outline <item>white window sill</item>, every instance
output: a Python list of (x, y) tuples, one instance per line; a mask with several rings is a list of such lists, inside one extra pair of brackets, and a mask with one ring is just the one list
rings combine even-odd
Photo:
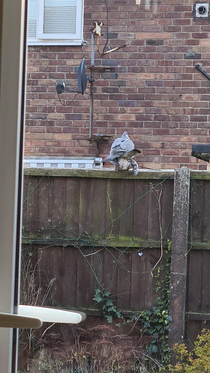
[(64, 40), (60, 41), (56, 40), (50, 41), (43, 40), (37, 41), (29, 41), (28, 39), (27, 45), (30, 46), (62, 46), (66, 45), (71, 46), (81, 46), (83, 43), (83, 41), (79, 40), (78, 41), (68, 40)]

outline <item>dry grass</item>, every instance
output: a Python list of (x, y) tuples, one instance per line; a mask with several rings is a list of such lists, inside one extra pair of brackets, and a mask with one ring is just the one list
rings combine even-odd
[(59, 333), (48, 332), (44, 334), (44, 337), (37, 340), (36, 352), (31, 351), (26, 358), (27, 362), (27, 371), (31, 373), (111, 373), (148, 373), (144, 363), (144, 356), (145, 346), (150, 342), (147, 337), (138, 338), (122, 334), (117, 335), (115, 329), (106, 325), (99, 325), (86, 330), (80, 327), (73, 326), (74, 339), (74, 343), (62, 339)]

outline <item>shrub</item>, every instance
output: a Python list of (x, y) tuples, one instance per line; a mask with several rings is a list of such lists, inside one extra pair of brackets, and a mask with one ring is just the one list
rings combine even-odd
[(192, 352), (188, 351), (185, 344), (174, 344), (174, 348), (176, 355), (177, 362), (174, 367), (169, 365), (169, 372), (190, 373), (210, 373), (210, 330), (206, 330), (204, 329), (201, 334), (197, 338), (196, 342), (194, 344), (194, 348)]

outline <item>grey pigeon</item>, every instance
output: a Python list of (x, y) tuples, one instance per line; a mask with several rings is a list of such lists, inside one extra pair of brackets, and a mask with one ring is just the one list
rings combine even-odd
[(122, 138), (116, 138), (111, 147), (110, 154), (107, 158), (105, 158), (103, 162), (110, 162), (114, 164), (116, 168), (116, 169), (123, 170), (127, 170), (132, 167), (133, 168), (133, 172), (135, 176), (137, 175), (139, 170), (137, 162), (134, 160), (134, 156), (138, 153), (141, 153), (141, 151), (137, 149), (135, 149), (133, 141), (128, 137), (127, 131), (124, 131), (121, 137)]

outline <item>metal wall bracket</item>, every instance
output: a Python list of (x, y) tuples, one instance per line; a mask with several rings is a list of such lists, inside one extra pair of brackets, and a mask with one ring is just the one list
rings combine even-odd
[(201, 68), (199, 64), (198, 64), (194, 67), (199, 71), (209, 80), (210, 80), (210, 76)]

